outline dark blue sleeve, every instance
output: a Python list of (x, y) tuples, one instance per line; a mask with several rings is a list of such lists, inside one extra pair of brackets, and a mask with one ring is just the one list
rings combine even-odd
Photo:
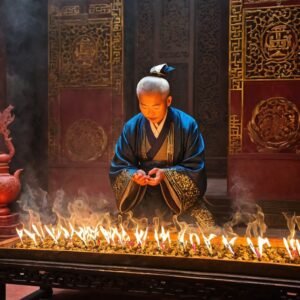
[(134, 130), (129, 126), (125, 124), (122, 132), (117, 142), (115, 149), (115, 153), (113, 158), (111, 162), (109, 175), (112, 187), (116, 200), (119, 211), (124, 212), (129, 211), (135, 204), (143, 195), (145, 191), (145, 187), (142, 187), (131, 180), (133, 175), (138, 169), (137, 154), (135, 148), (135, 140), (136, 138)]

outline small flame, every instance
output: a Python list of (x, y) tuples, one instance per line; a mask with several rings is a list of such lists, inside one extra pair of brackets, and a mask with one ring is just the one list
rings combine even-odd
[(71, 236), (69, 232), (66, 228), (62, 227), (61, 228), (64, 235), (65, 240), (66, 239), (70, 239)]
[(298, 254), (299, 257), (300, 255), (300, 244), (299, 240), (296, 240), (296, 247)]
[(208, 238), (203, 234), (202, 234), (204, 241), (205, 244), (210, 254), (212, 254), (212, 249), (211, 240), (215, 238), (217, 236), (214, 234), (210, 234)]
[(160, 243), (159, 238), (158, 231), (156, 228), (154, 232), (154, 237), (156, 241), (157, 245), (157, 246), (160, 250)]
[(295, 259), (294, 258), (290, 250), (289, 244), (286, 238), (283, 238), (283, 242), (285, 246), (291, 260)]
[(22, 240), (23, 236), (23, 229), (20, 229), (20, 231), (17, 227), (16, 230), (22, 244), (23, 244), (23, 238)]
[(35, 245), (36, 247), (37, 245), (37, 241), (36, 240), (35, 233), (32, 233), (28, 230), (24, 228), (24, 231), (28, 237), (32, 239)]
[(199, 247), (200, 243), (200, 239), (198, 235), (199, 234), (194, 233), (190, 233), (189, 236), (189, 240), (191, 245), (193, 246), (195, 245), (195, 241), (196, 243)]
[(44, 239), (38, 230), (35, 224), (32, 224), (32, 228), (33, 230), (40, 239), (43, 243), (43, 241)]
[(227, 239), (223, 234), (222, 236), (222, 241), (225, 247), (230, 251), (232, 255), (235, 255), (235, 251), (234, 253), (232, 246), (233, 247), (234, 244), (236, 239), (237, 239), (237, 237), (233, 237), (229, 242)]
[(56, 245), (57, 243), (58, 245), (58, 239), (60, 238), (61, 232), (59, 229), (56, 234), (55, 231), (55, 230), (52, 226), (51, 229), (46, 225), (44, 227), (47, 232), (54, 241)]
[(120, 224), (121, 232), (122, 245), (125, 245), (123, 244), (130, 241), (130, 237), (126, 231), (125, 230), (122, 224), (121, 226)]
[(255, 256), (259, 258), (260, 257), (258, 252), (256, 250), (253, 244), (251, 239), (248, 237), (247, 238), (247, 242), (251, 250)]
[(108, 245), (109, 244), (111, 243), (111, 236), (109, 231), (107, 230), (102, 226), (100, 226), (100, 230), (105, 239)]
[(179, 246), (182, 246), (184, 250), (187, 242), (185, 240), (185, 235), (187, 228), (185, 228), (181, 230), (178, 234), (178, 238)]
[(148, 228), (147, 226), (146, 230), (142, 230), (138, 228), (138, 225), (136, 228), (135, 235), (137, 244), (143, 248), (144, 248), (148, 233)]
[(165, 231), (165, 229), (162, 225), (161, 232), (159, 235), (160, 238), (163, 244), (164, 243), (165, 243), (167, 240), (170, 246), (171, 241), (170, 237), (170, 233), (169, 231)]
[(266, 245), (269, 247), (271, 247), (271, 245), (268, 238), (263, 238), (259, 236), (258, 239), (258, 251), (260, 256), (262, 256), (263, 252), (263, 246)]

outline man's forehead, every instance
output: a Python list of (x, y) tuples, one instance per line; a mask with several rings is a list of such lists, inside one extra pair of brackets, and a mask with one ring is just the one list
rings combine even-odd
[(162, 93), (156, 92), (158, 93), (141, 93), (139, 96), (140, 103), (141, 102), (161, 102), (165, 100), (167, 96)]

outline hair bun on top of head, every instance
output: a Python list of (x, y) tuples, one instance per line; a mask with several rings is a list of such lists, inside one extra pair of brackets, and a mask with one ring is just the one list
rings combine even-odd
[(152, 76), (163, 77), (167, 77), (167, 75), (171, 72), (175, 70), (175, 68), (171, 66), (169, 66), (165, 63), (163, 64), (162, 64), (155, 66), (150, 69), (150, 75)]

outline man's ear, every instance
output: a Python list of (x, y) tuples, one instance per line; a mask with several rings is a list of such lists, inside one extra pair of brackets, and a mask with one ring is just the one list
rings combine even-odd
[(171, 105), (172, 101), (172, 96), (168, 96), (167, 101), (167, 106), (169, 107)]

